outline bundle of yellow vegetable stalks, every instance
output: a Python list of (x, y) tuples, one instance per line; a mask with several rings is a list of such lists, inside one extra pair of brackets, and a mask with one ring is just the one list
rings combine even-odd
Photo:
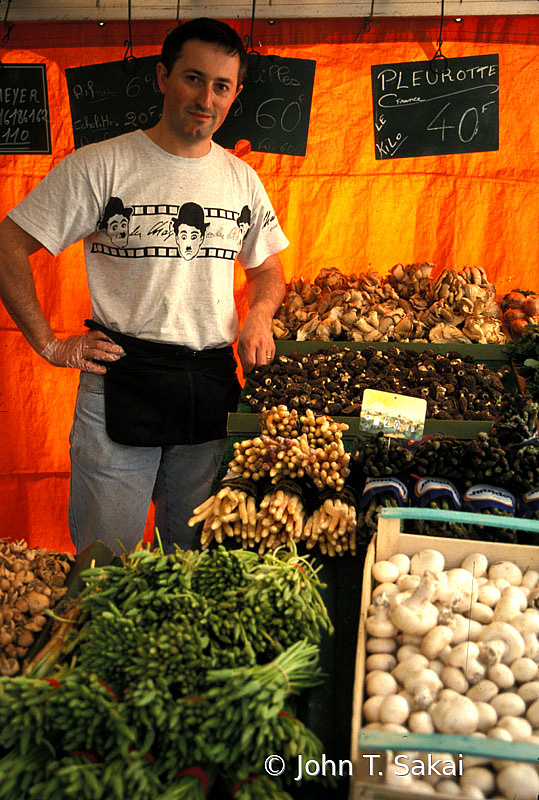
[(251, 439), (234, 443), (234, 457), (228, 466), (232, 474), (256, 481), (268, 476), (275, 484), (282, 476), (296, 478), (309, 477), (320, 490), (327, 487), (342, 490), (349, 473), (350, 454), (345, 452), (341, 433), (349, 428), (346, 423), (337, 423), (327, 415), (316, 415), (309, 409), (300, 416), (296, 410), (289, 410), (284, 404), (264, 411), (261, 416), (261, 435)]
[(205, 548), (214, 540), (220, 544), (229, 536), (246, 548), (257, 547), (260, 553), (290, 543), (304, 541), (309, 549), (319, 544), (321, 551), (333, 555), (356, 550), (356, 506), (351, 493), (344, 488), (349, 472), (350, 454), (345, 452), (341, 433), (349, 427), (325, 415), (316, 415), (309, 409), (304, 415), (281, 405), (263, 411), (260, 420), (262, 433), (252, 439), (234, 443), (234, 456), (229, 465), (229, 472), (214, 495), (194, 509), (189, 523), (192, 527), (203, 521), (200, 547)]
[(356, 506), (353, 497), (347, 492), (322, 499), (309, 514), (302, 490), (302, 482), (283, 479), (276, 484), (268, 484), (258, 503), (253, 492), (254, 484), (242, 478), (225, 480), (216, 493), (195, 509), (189, 523), (192, 527), (203, 521), (201, 536), (201, 549), (207, 548), (212, 541), (220, 543), (231, 537), (244, 548), (256, 548), (260, 554), (291, 543), (305, 542), (308, 549), (318, 546), (324, 554), (339, 555), (356, 552)]

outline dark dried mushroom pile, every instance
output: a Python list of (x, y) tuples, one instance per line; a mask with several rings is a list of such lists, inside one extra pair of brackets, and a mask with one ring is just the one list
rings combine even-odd
[(34, 640), (47, 621), (44, 611), (54, 607), (67, 591), (66, 579), (75, 556), (47, 551), (41, 548), (28, 548), (26, 541), (0, 540), (0, 675), (13, 675), (20, 671), (21, 663)]
[(288, 356), (278, 355), (271, 364), (257, 368), (249, 375), (243, 398), (255, 413), (275, 405), (285, 405), (290, 409), (304, 411), (309, 408), (316, 412), (330, 415), (359, 416), (364, 388), (370, 388), (393, 393), (425, 398), (427, 402), (427, 418), (443, 419), (491, 420), (497, 416), (496, 405), (505, 392), (502, 380), (508, 368), (495, 371), (482, 364), (476, 364), (471, 356), (462, 356), (455, 352), (436, 354), (430, 350), (419, 353), (393, 347), (385, 351), (378, 350), (373, 346), (357, 351), (335, 345), (309, 354), (292, 353)]

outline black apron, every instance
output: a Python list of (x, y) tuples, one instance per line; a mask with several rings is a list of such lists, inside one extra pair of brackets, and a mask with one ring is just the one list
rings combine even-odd
[(165, 446), (179, 444), (195, 444), (226, 437), (227, 414), (236, 410), (241, 389), (236, 373), (237, 364), (231, 346), (195, 351), (183, 346), (149, 341), (117, 333), (92, 320), (86, 320), (85, 324), (92, 330), (100, 330), (124, 349), (126, 355), (114, 362), (100, 362), (108, 368), (104, 378), (106, 431), (112, 440), (121, 444), (140, 446)]

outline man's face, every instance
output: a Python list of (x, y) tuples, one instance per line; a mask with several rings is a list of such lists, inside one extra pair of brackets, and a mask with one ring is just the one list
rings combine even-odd
[(125, 216), (118, 214), (114, 215), (108, 220), (106, 229), (107, 233), (114, 244), (121, 247), (126, 245), (128, 241), (128, 233), (129, 221)]
[(200, 248), (203, 238), (201, 231), (197, 228), (186, 224), (181, 224), (176, 234), (176, 243), (179, 251), (182, 257), (187, 260), (193, 259), (197, 254)]
[(191, 144), (208, 143), (214, 133), (221, 125), (241, 88), (237, 86), (239, 66), (239, 55), (230, 55), (222, 48), (215, 44), (193, 39), (184, 43), (182, 51), (168, 76), (165, 67), (158, 63), (157, 72), (160, 89), (164, 95), (163, 120), (173, 135), (184, 142)]

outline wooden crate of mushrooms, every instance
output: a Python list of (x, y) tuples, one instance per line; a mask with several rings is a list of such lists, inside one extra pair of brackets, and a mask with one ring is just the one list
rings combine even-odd
[[(451, 797), (535, 800), (539, 791), (537, 756), (539, 749), (539, 613), (537, 609), (539, 578), (539, 551), (536, 547), (489, 542), (482, 550), (481, 542), (414, 535), (401, 532), (399, 518), (382, 518), (365, 558), (356, 660), (351, 747), (353, 770), (350, 798), (417, 798), (425, 792), (445, 800)], [(538, 522), (514, 521), (518, 524), (539, 526)]]

